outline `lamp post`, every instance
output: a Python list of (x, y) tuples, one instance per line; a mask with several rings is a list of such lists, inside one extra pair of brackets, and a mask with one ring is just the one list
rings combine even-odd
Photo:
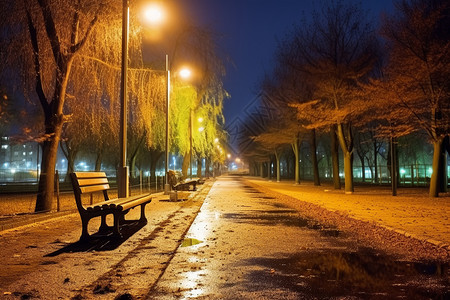
[[(166, 129), (165, 152), (165, 184), (164, 191), (167, 195), (170, 191), (170, 185), (168, 182), (168, 177), (169, 157), (169, 119), (170, 109), (169, 111), (170, 105), (170, 82), (171, 78), (170, 75), (169, 58), (166, 54), (166, 112)], [(188, 68), (184, 68), (178, 72), (180, 76), (185, 79), (191, 76), (191, 72)]]
[(168, 176), (169, 154), (169, 115), (170, 93), (170, 80), (169, 59), (167, 54), (166, 57), (166, 130), (165, 151), (165, 185), (164, 190), (167, 195), (170, 191), (170, 186), (168, 182)]
[[(127, 197), (129, 194), (128, 168), (127, 163), (127, 81), (128, 59), (129, 22), (129, 0), (123, 0), (122, 6), (122, 37), (121, 78), (120, 101), (121, 106), (120, 109), (120, 130), (119, 134), (120, 152), (120, 165), (118, 169), (118, 197)], [(162, 20), (163, 16), (162, 12), (158, 6), (150, 6), (145, 13), (147, 20), (155, 24), (160, 22)]]
[(121, 82), (120, 99), (121, 105), (120, 114), (120, 132), (119, 136), (120, 142), (120, 165), (118, 171), (118, 197), (127, 197), (129, 193), (128, 172), (128, 168), (126, 160), (127, 154), (127, 80), (128, 58), (128, 41), (129, 19), (129, 9), (128, 0), (123, 0), (122, 23), (122, 53), (121, 76)]

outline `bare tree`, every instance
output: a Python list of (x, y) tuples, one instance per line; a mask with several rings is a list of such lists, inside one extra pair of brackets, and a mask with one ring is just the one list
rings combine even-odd
[(362, 112), (367, 105), (363, 100), (358, 97), (358, 82), (365, 79), (373, 66), (376, 48), (374, 35), (370, 23), (364, 23), (366, 16), (359, 5), (345, 4), (341, 1), (334, 1), (319, 13), (315, 13), (311, 22), (298, 27), (288, 42), (287, 47), (289, 47), (293, 58), (288, 62), (292, 68), (304, 74), (312, 86), (313, 96), (308, 100), (314, 100), (313, 111), (299, 110), (302, 115), (320, 116), (318, 119), (310, 118), (309, 128), (334, 127), (344, 157), (345, 193), (353, 193), (353, 137), (352, 128), (357, 120), (356, 116)]
[(395, 129), (403, 135), (421, 128), (425, 131), (434, 147), (433, 166), (429, 193), (431, 197), (437, 197), (440, 191), (440, 180), (445, 177), (445, 169), (442, 163), (445, 156), (444, 142), (450, 131), (450, 35), (448, 29), (450, 22), (449, 12), (450, 6), (448, 1), (435, 0), (431, 1), (419, 0), (397, 1), (395, 14), (385, 19), (382, 32), (388, 43), (390, 58), (385, 71), (386, 75), (382, 84), (384, 96), (381, 100), (384, 107), (397, 113), (392, 117), (400, 128)]

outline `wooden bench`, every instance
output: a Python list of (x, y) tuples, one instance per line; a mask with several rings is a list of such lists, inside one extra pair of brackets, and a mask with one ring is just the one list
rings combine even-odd
[[(144, 224), (148, 221), (145, 216), (145, 205), (151, 202), (151, 194), (146, 194), (122, 198), (110, 199), (107, 192), (110, 188), (105, 172), (75, 172), (70, 174), (77, 207), (82, 221), (82, 232), (80, 240), (86, 240), (90, 237), (88, 231), (88, 224), (90, 219), (101, 216), (101, 224), (98, 232), (107, 232), (109, 228), (106, 222), (106, 216), (111, 213), (114, 217), (113, 230), (113, 237), (121, 238), (120, 227), (121, 223), (125, 221), (124, 217), (133, 207), (141, 206), (141, 213), (139, 222)], [(93, 193), (96, 192), (102, 192), (104, 197), (105, 202), (99, 202), (85, 207), (82, 202), (82, 194)]]
[(176, 174), (173, 170), (169, 170), (168, 173), (168, 180), (169, 184), (173, 190), (180, 191), (189, 191), (192, 187), (192, 191), (196, 191), (196, 185), (199, 183), (199, 179), (193, 179), (179, 180), (176, 175)]

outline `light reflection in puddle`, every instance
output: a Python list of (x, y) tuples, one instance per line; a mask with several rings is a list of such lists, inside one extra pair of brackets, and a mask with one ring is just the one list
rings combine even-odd
[(198, 284), (202, 282), (202, 278), (201, 277), (205, 276), (205, 271), (203, 270), (198, 270), (194, 271), (189, 271), (183, 274), (183, 278), (180, 283), (180, 285), (185, 292), (182, 298), (182, 299), (186, 299), (195, 298), (200, 296), (205, 293), (204, 289), (199, 287)]
[(192, 246), (202, 243), (202, 241), (194, 238), (187, 238), (185, 239), (184, 239), (180, 246), (181, 247), (185, 247)]

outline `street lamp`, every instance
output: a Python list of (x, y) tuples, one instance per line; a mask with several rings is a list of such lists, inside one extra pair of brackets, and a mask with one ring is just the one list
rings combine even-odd
[(169, 154), (169, 115), (170, 93), (170, 80), (169, 59), (167, 54), (166, 57), (166, 130), (165, 151), (165, 184), (164, 191), (167, 195), (170, 191), (170, 186), (168, 180), (168, 176)]
[[(167, 54), (166, 57), (166, 76), (167, 74), (166, 81), (166, 130), (165, 153), (165, 182), (164, 191), (167, 195), (170, 191), (170, 185), (168, 181), (168, 176), (169, 154), (169, 117), (170, 109), (169, 111), (170, 103), (170, 76), (169, 59)], [(179, 71), (179, 75), (186, 80), (191, 74), (191, 70), (184, 68)]]
[[(120, 130), (119, 134), (120, 152), (120, 163), (118, 171), (118, 197), (128, 197), (129, 193), (128, 171), (127, 160), (126, 161), (127, 155), (127, 81), (128, 59), (129, 22), (129, 0), (123, 0), (122, 15), (122, 37), (121, 78), (120, 101), (121, 106), (120, 111)], [(146, 14), (148, 20), (155, 24), (158, 22), (162, 21), (163, 17), (162, 11), (155, 6), (153, 6)]]
[(127, 151), (126, 147), (127, 145), (127, 80), (128, 58), (128, 41), (129, 19), (129, 9), (128, 0), (123, 0), (122, 23), (122, 47), (121, 78), (120, 101), (121, 105), (120, 114), (120, 132), (119, 136), (120, 148), (120, 165), (118, 171), (118, 197), (127, 197), (129, 193), (128, 172), (127, 161), (126, 163)]

